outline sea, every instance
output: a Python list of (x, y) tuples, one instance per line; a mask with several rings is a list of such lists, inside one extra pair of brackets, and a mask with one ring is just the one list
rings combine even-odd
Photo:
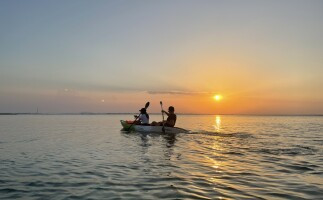
[[(259, 116), (237, 115), (178, 115), (176, 126), (189, 129), (190, 133), (168, 134), (128, 132), (121, 130), (120, 119), (134, 119), (132, 114), (82, 115), (37, 115), (0, 115), (0, 199), (148, 199), (288, 199), (323, 199), (323, 116)], [(151, 120), (160, 121), (161, 115), (151, 115)]]

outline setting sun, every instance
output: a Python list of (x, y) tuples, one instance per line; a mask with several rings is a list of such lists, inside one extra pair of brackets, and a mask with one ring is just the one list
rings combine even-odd
[(222, 96), (220, 95), (214, 95), (213, 97), (216, 101), (220, 101), (222, 98)]

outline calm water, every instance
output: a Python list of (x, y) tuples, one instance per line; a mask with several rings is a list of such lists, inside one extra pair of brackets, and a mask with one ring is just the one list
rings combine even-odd
[[(132, 115), (19, 115), (17, 116), (0, 116), (0, 199), (159, 199), (307, 199), (323, 199), (323, 117), (271, 117), (249, 116), (179, 116), (177, 125), (192, 130), (191, 134), (164, 135), (121, 132), (120, 119), (130, 119)], [(153, 120), (160, 120), (161, 116), (152, 116)]]

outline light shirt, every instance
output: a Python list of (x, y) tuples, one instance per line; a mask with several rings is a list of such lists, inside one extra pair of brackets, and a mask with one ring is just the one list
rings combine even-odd
[(140, 122), (141, 120), (141, 124), (149, 124), (149, 120), (146, 115), (147, 114), (141, 114), (139, 117)]

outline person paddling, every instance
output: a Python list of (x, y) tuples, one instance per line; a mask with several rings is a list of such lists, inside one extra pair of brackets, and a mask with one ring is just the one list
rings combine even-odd
[(139, 117), (135, 115), (134, 117), (140, 119), (135, 123), (138, 124), (145, 125), (149, 125), (149, 116), (145, 108), (142, 108), (140, 111), (139, 109), (140, 113)]
[[(164, 126), (170, 127), (174, 127), (176, 123), (177, 117), (175, 113), (174, 114), (175, 110), (173, 106), (171, 106), (168, 108), (168, 112), (167, 112), (163, 110), (161, 111), (164, 113), (168, 116), (166, 121), (164, 121)], [(157, 126), (162, 126), (163, 124), (163, 122), (152, 122), (152, 124), (150, 125)]]
[(166, 122), (165, 121), (165, 126), (174, 127), (176, 123), (177, 117), (175, 113), (174, 114), (175, 110), (173, 106), (171, 106), (168, 108), (168, 112), (167, 112), (163, 110), (161, 111), (164, 113), (168, 116)]

